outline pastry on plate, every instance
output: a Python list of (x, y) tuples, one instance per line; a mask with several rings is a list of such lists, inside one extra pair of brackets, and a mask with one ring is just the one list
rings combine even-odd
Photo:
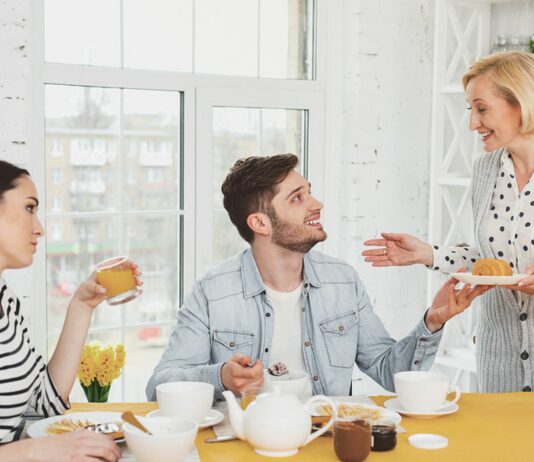
[(498, 259), (483, 259), (477, 260), (473, 266), (472, 270), (472, 274), (476, 276), (512, 276), (513, 274), (512, 268), (510, 266), (506, 261)]

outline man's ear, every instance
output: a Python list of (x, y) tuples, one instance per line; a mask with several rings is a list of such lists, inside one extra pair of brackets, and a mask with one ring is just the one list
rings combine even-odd
[(271, 231), (271, 223), (269, 217), (263, 213), (257, 212), (250, 214), (247, 218), (247, 224), (252, 231), (256, 234), (263, 236), (268, 236)]

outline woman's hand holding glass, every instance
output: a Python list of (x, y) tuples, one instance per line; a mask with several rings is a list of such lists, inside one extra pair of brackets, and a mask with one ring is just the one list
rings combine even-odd
[[(107, 298), (107, 291), (103, 286), (97, 283), (96, 272), (93, 272), (89, 278), (79, 286), (73, 297), (73, 302), (81, 303), (93, 309), (95, 308)], [(138, 270), (138, 266), (133, 262), (128, 260), (123, 263), (131, 268), (135, 277), (136, 285), (138, 287), (144, 284), (139, 277), (143, 274)]]

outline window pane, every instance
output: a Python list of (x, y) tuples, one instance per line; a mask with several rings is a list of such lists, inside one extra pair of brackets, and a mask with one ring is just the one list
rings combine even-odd
[[(233, 255), (247, 246), (229, 219), (223, 207), (221, 186), (231, 167), (238, 158), (254, 155), (270, 155), (284, 153), (293, 153), (303, 160), (307, 134), (307, 127), (306, 123), (307, 111), (288, 109), (263, 109), (257, 108), (213, 107), (213, 204), (212, 227), (213, 231), (212, 252), (212, 263), (218, 262)], [(299, 169), (304, 170), (302, 163)]]
[(128, 217), (125, 223), (126, 252), (138, 265), (143, 274), (143, 295), (137, 299), (125, 305), (125, 318), (126, 324), (167, 321), (175, 319), (179, 296), (178, 291), (179, 287), (178, 283), (180, 276), (178, 271), (179, 265), (179, 237), (178, 222), (176, 216), (143, 215), (135, 217)]
[(313, 0), (260, 0), (260, 76), (272, 78), (305, 79), (312, 79), (313, 39)]
[(144, 0), (130, 0), (123, 2), (124, 46), (124, 67), (188, 72), (192, 72), (193, 6), (193, 0), (152, 0), (148, 2)]
[[(64, 218), (48, 217), (46, 222), (47, 284), (48, 333), (53, 334), (59, 332), (62, 326), (70, 299), (80, 283), (90, 275), (96, 263), (119, 253), (119, 218), (74, 217)], [(120, 321), (120, 310), (115, 307), (110, 307), (104, 303), (94, 312), (92, 326), (103, 326), (118, 325)]]
[(146, 397), (145, 390), (147, 383), (167, 344), (174, 325), (170, 325), (131, 328), (125, 331), (125, 335), (126, 365), (123, 374), (125, 382), (125, 395), (123, 399), (126, 402), (146, 402)]
[[(50, 210), (52, 198), (61, 196), (63, 204), (62, 211), (97, 211), (114, 210), (118, 209), (119, 127), (120, 97), (119, 90), (70, 86), (47, 85), (45, 89), (47, 180), (47, 209)], [(62, 181), (58, 182), (57, 171), (62, 170)], [(58, 145), (65, 155), (57, 156)]]
[(178, 202), (179, 156), (180, 141), (179, 137), (181, 121), (180, 122), (181, 94), (176, 92), (124, 90), (124, 145), (123, 150), (125, 154), (124, 203), (127, 209), (176, 209)]
[(45, 0), (44, 8), (45, 44), (45, 60), (51, 62), (120, 67), (120, 0)]
[(196, 0), (195, 5), (195, 72), (199, 73), (250, 76), (258, 76), (258, 0)]

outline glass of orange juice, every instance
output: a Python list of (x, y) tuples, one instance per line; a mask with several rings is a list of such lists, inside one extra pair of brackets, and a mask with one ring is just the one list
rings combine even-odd
[(127, 262), (127, 256), (120, 256), (111, 258), (101, 262), (96, 265), (96, 279), (99, 284), (106, 288), (107, 294), (107, 303), (110, 305), (116, 305), (128, 302), (137, 297), (140, 293), (137, 288), (135, 276), (132, 269)]
[(264, 390), (260, 387), (250, 387), (245, 389), (240, 392), (241, 402), (240, 401), (241, 407), (244, 410), (256, 399), (257, 395), (261, 394)]

